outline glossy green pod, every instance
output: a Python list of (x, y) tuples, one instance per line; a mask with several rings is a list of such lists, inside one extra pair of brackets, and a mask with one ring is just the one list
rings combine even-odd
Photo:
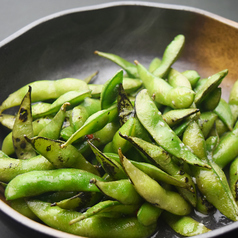
[(137, 61), (135, 61), (135, 62), (137, 66), (138, 72), (143, 83), (148, 92), (151, 97), (153, 96), (156, 103), (171, 107), (172, 108), (186, 108), (190, 107), (193, 102), (195, 93), (190, 89), (182, 86), (173, 88), (172, 86), (167, 83), (164, 79), (157, 77), (151, 73), (141, 64)]
[(156, 224), (158, 219), (163, 211), (163, 210), (147, 202), (143, 203), (137, 213), (137, 218), (139, 222), (145, 226), (150, 226), (148, 225)]
[(162, 216), (166, 222), (174, 231), (183, 236), (187, 237), (194, 236), (206, 233), (210, 231), (212, 231), (205, 226), (205, 225), (197, 221), (191, 217), (187, 216), (179, 216), (166, 212), (165, 211), (162, 215)]
[(157, 69), (154, 70), (153, 73), (155, 75), (163, 78), (168, 72), (173, 63), (178, 59), (183, 49), (185, 42), (185, 36), (180, 34), (175, 37), (166, 48), (163, 54), (163, 56), (160, 64)]
[(78, 212), (65, 210), (58, 207), (51, 207), (50, 203), (47, 203), (35, 200), (29, 200), (27, 203), (30, 208), (43, 222), (51, 227), (70, 233), (81, 236), (89, 237), (102, 238), (138, 238), (136, 237), (146, 238), (150, 236), (154, 233), (156, 228), (156, 224), (147, 227), (140, 224), (136, 217), (121, 218), (117, 218), (105, 217), (98, 215), (83, 220), (83, 221), (70, 225), (69, 226), (69, 222), (79, 216), (81, 214)]
[(148, 202), (160, 208), (171, 212), (175, 214), (182, 215), (189, 214), (191, 211), (191, 206), (177, 193), (172, 191), (166, 190), (159, 185), (158, 183), (143, 172), (137, 168), (119, 151), (120, 160), (123, 167), (126, 172), (137, 192)]
[(141, 196), (138, 193), (132, 184), (129, 179), (124, 179), (112, 181), (104, 181), (94, 178), (90, 180), (91, 183), (96, 185), (97, 188), (105, 195), (120, 202), (125, 205), (137, 204), (141, 204), (143, 200)]
[(32, 88), (31, 101), (34, 102), (43, 101), (51, 99), (55, 99), (59, 97), (63, 94), (69, 91), (75, 90), (77, 88), (81, 90), (88, 90), (88, 86), (87, 83), (82, 80), (73, 78), (63, 78), (65, 79), (53, 80), (48, 80), (36, 81), (24, 86), (11, 94), (8, 97), (2, 104), (0, 107), (1, 112), (9, 108), (20, 105), (22, 99), (27, 92), (28, 90), (29, 84)]
[(222, 213), (231, 220), (236, 221), (238, 218), (238, 208), (232, 196), (225, 174), (221, 168), (217, 164), (213, 162), (212, 151), (207, 149), (206, 143), (202, 133), (197, 123), (193, 121), (186, 130), (183, 136), (183, 142), (188, 145), (191, 151), (203, 161), (207, 162), (211, 166), (210, 170), (202, 168), (196, 167), (191, 168), (194, 176), (196, 179), (196, 183), (200, 191), (212, 205), (213, 205)]
[(63, 168), (63, 169), (52, 170), (42, 171), (33, 171), (21, 174), (17, 176), (9, 182), (5, 190), (5, 196), (7, 200), (11, 200), (19, 198), (30, 197), (39, 195), (47, 192), (62, 191), (77, 191), (99, 192), (98, 188), (94, 184), (90, 183), (91, 178), (95, 178), (99, 181), (104, 179), (93, 174), (83, 170), (75, 169), (70, 168), (70, 169)]
[(136, 113), (139, 119), (142, 124), (147, 130), (158, 144), (167, 151), (173, 155), (181, 159), (190, 164), (203, 167), (210, 168), (210, 166), (203, 162), (192, 153), (183, 143), (179, 138), (164, 121), (160, 112), (148, 94), (147, 90), (141, 90), (139, 94), (137, 95), (135, 105), (136, 109)]
[(138, 75), (137, 70), (134, 64), (117, 55), (111, 53), (107, 53), (99, 51), (94, 51), (95, 54), (110, 60), (118, 65), (123, 69), (125, 70), (129, 77), (134, 78), (138, 78)]

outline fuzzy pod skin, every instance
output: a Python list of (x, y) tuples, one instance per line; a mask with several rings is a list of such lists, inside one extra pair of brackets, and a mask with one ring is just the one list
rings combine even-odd
[(178, 158), (183, 160), (192, 165), (202, 167), (210, 168), (210, 166), (203, 162), (189, 150), (175, 133), (171, 129), (164, 121), (160, 112), (150, 97), (146, 89), (140, 91), (137, 95), (135, 105), (136, 109), (136, 113), (140, 122), (147, 130), (158, 144), (167, 151)]
[(80, 212), (65, 210), (58, 207), (53, 207), (48, 203), (43, 202), (35, 200), (29, 200), (27, 203), (31, 210), (46, 224), (56, 229), (77, 235), (82, 236), (96, 238), (146, 238), (150, 236), (154, 233), (156, 228), (156, 224), (146, 227), (140, 224), (136, 218), (136, 217), (121, 218), (117, 218), (105, 217), (98, 215), (83, 220), (83, 221), (70, 225), (69, 226), (69, 222), (79, 216)]
[(56, 169), (58, 170), (37, 171), (33, 171), (22, 174), (17, 176), (9, 182), (6, 188), (5, 192), (5, 196), (7, 200), (11, 200), (21, 198), (35, 196), (48, 192), (61, 191), (81, 191), (96, 192), (100, 192), (98, 188), (94, 184), (90, 183), (91, 178), (96, 178), (98, 181), (103, 180), (102, 178), (86, 171), (77, 169)]
[(159, 185), (158, 183), (143, 172), (137, 168), (119, 151), (120, 160), (123, 167), (131, 181), (137, 192), (148, 202), (160, 208), (168, 211), (178, 215), (187, 215), (191, 212), (191, 208), (190, 204), (183, 199), (178, 193), (172, 191), (166, 190)]

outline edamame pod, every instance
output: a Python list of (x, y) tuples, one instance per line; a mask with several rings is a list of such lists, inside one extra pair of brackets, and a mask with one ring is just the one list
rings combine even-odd
[(147, 202), (143, 203), (137, 213), (137, 218), (139, 222), (145, 226), (148, 226), (156, 223), (158, 219), (163, 211), (163, 210)]
[(135, 111), (134, 107), (131, 102), (127, 96), (127, 95), (121, 83), (119, 86), (117, 101), (118, 108), (118, 112), (119, 120), (121, 127), (130, 117), (134, 117), (135, 115)]
[(238, 204), (238, 157), (231, 163), (229, 171), (229, 182), (231, 191), (234, 198), (237, 204)]
[(153, 72), (154, 75), (163, 78), (167, 74), (169, 70), (173, 63), (177, 60), (180, 55), (183, 48), (184, 47), (185, 39), (184, 35), (182, 35), (180, 34), (175, 37), (166, 48), (163, 55), (161, 62), (158, 68), (155, 70)]
[(148, 202), (160, 208), (171, 212), (175, 214), (181, 215), (185, 215), (191, 213), (191, 207), (178, 193), (171, 191), (166, 190), (161, 187), (158, 183), (133, 165), (119, 150), (119, 154), (122, 166), (126, 172), (137, 192)]
[(220, 141), (218, 145), (214, 151), (213, 158), (215, 163), (219, 165), (222, 169), (223, 168), (234, 159), (238, 156), (238, 145), (237, 147), (238, 141), (238, 123), (237, 121), (232, 131), (228, 132)]
[(51, 206), (57, 206), (64, 209), (72, 210), (76, 210), (78, 211), (86, 207), (90, 207), (94, 205), (100, 201), (100, 199), (101, 201), (103, 196), (101, 193), (95, 192), (81, 192), (77, 194), (68, 198), (66, 198), (57, 202), (55, 199)]
[(57, 168), (72, 168), (83, 169), (94, 174), (99, 175), (99, 173), (95, 167), (89, 162), (85, 159), (83, 155), (72, 145), (69, 145), (62, 148), (61, 146), (63, 143), (62, 141), (49, 139), (44, 137), (42, 137), (36, 136), (38, 137), (28, 138), (26, 136), (26, 139), (38, 153), (44, 156), (51, 163)]
[(233, 128), (233, 118), (229, 104), (223, 99), (221, 99), (218, 105), (214, 110), (214, 111), (224, 123), (228, 128), (231, 132)]
[(88, 140), (88, 142), (92, 150), (96, 156), (97, 161), (99, 162), (106, 173), (110, 175), (113, 179), (124, 179), (128, 178), (120, 164), (116, 161), (114, 161), (112, 160), (103, 153)]
[(104, 84), (102, 89), (101, 96), (100, 101), (101, 99), (101, 110), (109, 108), (115, 101), (116, 99), (117, 98), (119, 85), (122, 84), (123, 78), (123, 72), (124, 71), (120, 70), (109, 80)]
[(84, 100), (87, 97), (91, 95), (91, 91), (89, 90), (80, 90), (78, 91), (71, 91), (64, 94), (57, 98), (52, 104), (48, 103), (44, 103), (34, 104), (34, 106), (32, 108), (32, 116), (33, 118), (37, 118), (53, 114), (59, 111), (60, 107), (65, 103), (67, 102), (70, 103), (71, 106), (74, 106), (78, 104)]
[[(38, 135), (41, 130), (51, 121), (51, 118), (49, 117), (43, 117), (45, 118), (40, 118), (32, 122), (33, 130), (33, 134), (34, 136)], [(4, 139), (2, 145), (2, 151), (8, 155), (10, 155), (14, 154), (15, 150), (14, 149), (12, 138), (12, 132), (10, 132)]]
[(176, 232), (184, 236), (188, 237), (202, 234), (206, 233), (210, 231), (205, 225), (197, 221), (191, 217), (187, 216), (179, 216), (172, 214), (168, 212), (164, 212), (162, 215), (162, 216), (172, 229)]
[(212, 168), (209, 170), (203, 168), (195, 167), (191, 168), (196, 179), (196, 182), (200, 192), (206, 197), (206, 199), (228, 218), (234, 221), (238, 220), (238, 208), (233, 198), (228, 184), (227, 179), (224, 173), (218, 165), (213, 162), (212, 157), (212, 151), (207, 154), (206, 143), (203, 136), (201, 131), (197, 123), (193, 121), (189, 126), (184, 133), (183, 138), (184, 143), (189, 146), (189, 147), (197, 157), (198, 156), (202, 161), (207, 161)]
[(176, 70), (172, 68), (168, 71), (167, 80), (168, 78), (168, 83), (173, 87), (177, 87), (182, 86), (186, 87), (190, 89), (192, 89), (190, 82), (183, 74)]
[(40, 155), (24, 160), (20, 159), (10, 158), (5, 158), (1, 156), (0, 161), (0, 181), (6, 182), (10, 182), (13, 178), (20, 174), (31, 171), (36, 170), (47, 170), (54, 169), (54, 167), (47, 159)]
[(90, 179), (90, 183), (95, 184), (98, 189), (105, 195), (118, 201), (125, 205), (137, 204), (141, 204), (143, 200), (134, 187), (131, 183), (129, 179), (124, 179), (112, 181), (105, 181), (99, 180), (95, 178)]
[(128, 61), (117, 55), (111, 53), (107, 53), (98, 51), (94, 51), (95, 54), (108, 59), (115, 63), (125, 70), (129, 77), (134, 78), (138, 78), (138, 75), (137, 70), (134, 64)]
[(35, 200), (28, 200), (27, 203), (31, 210), (46, 224), (53, 228), (77, 235), (81, 236), (99, 238), (136, 238), (140, 237), (142, 238), (146, 238), (153, 234), (156, 228), (156, 224), (146, 227), (140, 224), (136, 217), (121, 218), (110, 218), (97, 215), (79, 222), (69, 226), (69, 222), (79, 216), (80, 214), (79, 212), (66, 210), (60, 208), (56, 206), (55, 207), (51, 207), (50, 203), (43, 202)]
[(167, 124), (171, 127), (172, 127), (180, 123), (185, 119), (189, 117), (194, 114), (199, 112), (199, 109), (194, 108), (189, 108), (187, 109), (177, 109), (171, 110), (163, 114), (163, 118)]
[[(69, 91), (75, 90), (77, 88), (83, 91), (84, 90), (88, 90), (88, 86), (87, 83), (82, 80), (73, 78), (63, 78), (65, 79), (53, 80), (47, 80), (37, 81), (30, 83), (31, 87), (33, 88), (31, 96), (31, 100), (32, 102), (43, 101), (51, 99), (55, 99), (59, 97), (63, 94)], [(24, 86), (8, 96), (8, 98), (4, 101), (0, 107), (0, 112), (1, 112), (9, 108), (20, 105), (22, 99), (27, 92), (29, 87), (30, 86), (26, 85)]]
[(181, 159), (190, 164), (203, 167), (210, 168), (210, 166), (203, 162), (198, 158), (188, 149), (174, 132), (170, 128), (164, 121), (160, 112), (152, 100), (149, 95), (146, 89), (140, 91), (137, 95), (135, 105), (136, 109), (136, 113), (139, 119), (142, 124), (147, 130), (158, 144), (171, 154)]
[(192, 87), (193, 88), (194, 88), (200, 78), (200, 76), (197, 71), (193, 70), (187, 70), (181, 73), (189, 80), (189, 81)]
[(24, 135), (31, 137), (33, 136), (32, 116), (31, 113), (31, 87), (29, 87), (29, 89), (27, 93), (23, 99), (21, 103), (20, 108), (17, 114), (14, 124), (12, 132), (12, 139), (15, 151), (16, 154), (19, 159), (27, 159), (32, 157), (36, 155), (35, 151), (33, 149), (29, 143), (25, 140)]
[(61, 107), (59, 111), (57, 113), (47, 125), (39, 132), (38, 136), (56, 140), (59, 139), (60, 135), (60, 132), (65, 119), (67, 106), (71, 105), (68, 103), (64, 103)]
[(153, 96), (156, 103), (168, 106), (172, 108), (186, 108), (190, 107), (193, 102), (195, 93), (190, 89), (186, 87), (178, 87), (174, 88), (161, 78), (155, 76), (151, 73), (141, 64), (137, 61), (135, 61), (135, 62), (137, 66), (138, 72), (142, 81), (150, 96), (154, 95)]
[(197, 106), (202, 103), (203, 100), (216, 88), (217, 88), (228, 73), (228, 70), (226, 69), (224, 70), (219, 72), (213, 75), (204, 81), (204, 83), (200, 86), (198, 90), (196, 90), (196, 94), (194, 100), (194, 101)]
[(232, 87), (231, 92), (230, 90), (229, 100), (229, 104), (234, 104), (238, 105), (238, 95), (237, 97), (238, 93), (238, 80), (236, 80), (236, 81)]
[(12, 130), (14, 125), (15, 119), (15, 115), (7, 114), (1, 114), (0, 117), (0, 123), (7, 128), (11, 130)]
[(84, 125), (80, 128), (63, 144), (62, 143), (62, 147), (64, 147), (72, 143), (78, 139), (88, 134), (91, 134), (102, 129), (107, 123), (111, 122), (116, 118), (118, 114), (117, 105), (115, 104), (110, 107), (110, 108), (102, 110), (99, 111), (93, 114), (85, 121)]
[(86, 171), (77, 169), (68, 169), (64, 168), (62, 169), (42, 171), (33, 171), (18, 175), (8, 183), (5, 192), (5, 196), (7, 200), (11, 200), (19, 198), (36, 196), (47, 192), (60, 191), (77, 191), (100, 192), (98, 188), (94, 184), (90, 183), (91, 178), (95, 178), (100, 181), (104, 179)]

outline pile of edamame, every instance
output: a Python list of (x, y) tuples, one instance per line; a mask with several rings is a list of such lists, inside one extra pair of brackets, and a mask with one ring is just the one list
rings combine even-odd
[[(185, 36), (177, 35), (167, 46), (161, 59), (155, 57), (147, 68), (138, 61), (130, 62), (115, 54), (95, 51), (96, 55), (110, 60), (121, 68), (115, 75), (102, 85), (93, 83), (96, 72), (85, 79), (66, 78), (62, 79), (35, 81), (10, 94), (0, 106), (0, 123), (9, 129), (9, 133), (4, 139), (0, 153), (0, 181), (5, 190), (5, 198), (15, 210), (30, 218), (65, 232), (93, 238), (149, 237), (157, 231), (157, 224), (161, 221), (165, 222), (177, 233), (183, 236), (193, 236), (208, 232), (212, 229), (194, 219), (191, 215), (194, 211), (206, 215), (218, 211), (232, 221), (238, 221), (237, 193), (238, 169), (238, 81), (233, 85), (228, 102), (221, 98), (221, 83), (228, 73), (227, 69), (201, 79), (199, 73), (191, 69), (181, 72), (172, 67), (174, 63), (180, 56), (185, 43)], [(20, 107), (15, 115), (7, 114), (7, 108)], [(229, 176), (225, 175), (223, 169), (230, 167)]]

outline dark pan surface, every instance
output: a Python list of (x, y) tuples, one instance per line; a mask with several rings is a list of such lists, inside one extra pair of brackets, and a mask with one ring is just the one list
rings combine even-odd
[[(228, 67), (229, 73), (222, 85), (223, 89), (223, 98), (227, 99), (229, 90), (237, 78), (238, 46), (238, 24), (206, 12), (196, 9), (169, 5), (138, 2), (129, 3), (115, 3), (80, 9), (75, 9), (53, 15), (33, 23), (0, 43), (0, 76), (1, 88), (0, 101), (2, 102), (9, 94), (27, 83), (37, 80), (71, 77), (83, 78), (98, 70), (99, 74), (96, 82), (104, 82), (113, 76), (119, 67), (107, 60), (94, 55), (94, 51), (98, 50), (117, 54), (132, 62), (136, 59), (147, 66), (155, 56), (161, 57), (167, 44), (178, 34), (184, 34), (186, 38), (186, 43), (183, 54), (173, 67), (179, 70), (194, 69), (198, 71), (202, 77), (207, 77)], [(233, 236), (238, 230), (238, 223), (232, 223), (218, 213), (211, 217), (199, 217), (209, 228), (217, 230), (196, 237), (200, 238)], [(34, 236), (45, 234), (49, 234), (50, 229), (43, 226), (37, 227), (36, 223), (21, 218), (21, 222), (31, 229), (25, 232), (33, 232)], [(3, 212), (2, 217), (9, 224), (16, 222), (16, 213), (7, 207), (0, 201), (0, 208)], [(158, 233), (153, 237), (181, 237), (167, 229)], [(50, 237), (66, 237), (65, 233), (58, 232), (55, 236), (53, 231)], [(4, 138), (6, 131), (1, 127), (0, 141)], [(164, 230), (164, 224), (160, 224), (160, 230)], [(22, 224), (15, 226), (23, 230)]]

